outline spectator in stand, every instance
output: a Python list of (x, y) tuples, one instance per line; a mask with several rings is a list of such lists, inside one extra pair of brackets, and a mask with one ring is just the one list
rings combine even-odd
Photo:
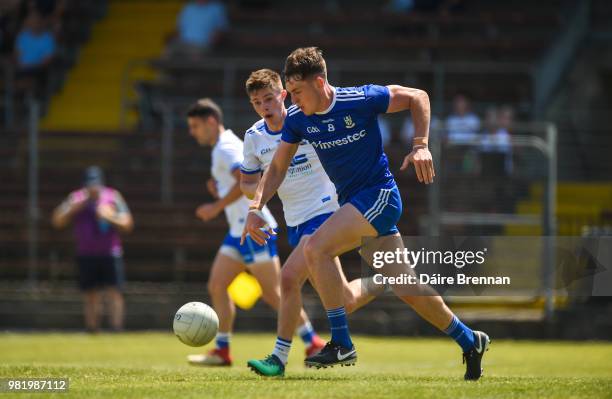
[(471, 140), (477, 138), (481, 123), (480, 118), (474, 113), (471, 110), (470, 102), (466, 95), (462, 94), (457, 94), (453, 100), (453, 110), (446, 120), (447, 135), (449, 143), (460, 144)]
[(119, 232), (126, 233), (133, 229), (133, 219), (125, 201), (120, 193), (114, 189), (104, 185), (103, 171), (98, 167), (92, 166), (85, 171), (84, 187), (71, 193), (53, 212), (52, 223), (55, 228), (63, 228), (73, 221), (77, 249), (76, 253), (79, 276), (79, 285), (84, 295), (84, 312), (86, 329), (90, 332), (97, 332), (100, 326), (102, 293), (106, 296), (110, 305), (110, 316), (111, 326), (114, 331), (120, 331), (123, 327), (124, 304), (121, 290), (124, 279), (122, 256), (123, 252)]
[(485, 129), (483, 133), (481, 150), (483, 154), (490, 154), (491, 156), (484, 155), (483, 159), (483, 168), (496, 170), (507, 175), (511, 174), (513, 168), (512, 157), (511, 135), (510, 131), (514, 122), (514, 111), (512, 107), (508, 106), (503, 106), (498, 110), (494, 108), (487, 109), (487, 115), (485, 121)]
[(56, 42), (54, 34), (47, 28), (48, 24), (45, 20), (35, 8), (32, 8), (25, 20), (23, 27), (16, 37), (14, 49), (16, 65), (16, 87), (18, 91), (23, 91), (40, 98), (46, 98), (49, 93), (49, 89), (48, 85), (50, 82), (49, 76), (56, 51)]
[(486, 108), (483, 124), (483, 128), (482, 133), (486, 136), (496, 133), (498, 120), (497, 121), (498, 114), (498, 110), (496, 106), (493, 105)]
[(56, 51), (56, 43), (54, 35), (46, 28), (44, 20), (37, 11), (33, 11), (27, 18), (22, 29), (17, 36), (15, 48), (17, 64), (20, 71), (40, 73), (45, 70), (51, 63)]
[(177, 25), (178, 33), (178, 37), (172, 45), (170, 50), (173, 55), (185, 54), (195, 56), (204, 54), (218, 43), (229, 26), (225, 5), (222, 2), (213, 0), (193, 0), (184, 6), (179, 15)]

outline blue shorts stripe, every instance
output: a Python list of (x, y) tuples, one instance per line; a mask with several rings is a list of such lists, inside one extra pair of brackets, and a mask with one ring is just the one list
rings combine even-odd
[(341, 205), (348, 203), (352, 204), (376, 230), (380, 236), (395, 234), (398, 232), (396, 225), (402, 213), (402, 203), (398, 188), (393, 182), (378, 186), (363, 189), (350, 197), (342, 201)]
[(382, 197), (384, 194), (385, 193), (381, 190), (377, 199), (373, 206), (365, 212), (363, 216), (367, 219), (370, 214), (378, 207), (382, 199)]
[(388, 190), (382, 189), (379, 194), (379, 198), (375, 204), (369, 211), (364, 214), (364, 217), (369, 221), (371, 220), (373, 215), (374, 215), (382, 209), (385, 205), (388, 199), (391, 190)]
[(383, 199), (380, 206), (379, 207), (374, 213), (367, 217), (367, 220), (370, 222), (382, 213), (384, 209), (388, 204), (388, 200), (391, 193), (391, 190), (387, 190), (389, 191), (386, 191)]

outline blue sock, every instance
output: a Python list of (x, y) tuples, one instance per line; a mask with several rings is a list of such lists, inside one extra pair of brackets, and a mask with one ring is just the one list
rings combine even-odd
[(334, 309), (327, 310), (327, 315), (330, 323), (331, 331), (331, 340), (337, 344), (339, 344), (346, 348), (352, 348), (353, 346), (348, 328), (347, 319), (345, 309), (343, 305), (341, 307)]
[(216, 336), (216, 347), (219, 349), (228, 348), (230, 343), (230, 333), (224, 333), (218, 332)]
[(313, 338), (315, 334), (314, 330), (310, 322), (306, 322), (306, 323), (299, 327), (297, 331), (301, 338), (304, 343), (304, 344), (309, 345), (312, 343)]
[(450, 324), (444, 331), (445, 333), (451, 337), (460, 345), (463, 350), (463, 352), (467, 352), (473, 348), (475, 344), (473, 331), (459, 320), (455, 315)]

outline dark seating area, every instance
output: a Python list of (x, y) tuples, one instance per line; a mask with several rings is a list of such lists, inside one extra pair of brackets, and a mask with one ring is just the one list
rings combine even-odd
[[(219, 54), (240, 54), (258, 56), (284, 53), (298, 46), (315, 43), (337, 57), (353, 58), (375, 53), (397, 60), (441, 61), (464, 60), (469, 57), (479, 60), (514, 61), (528, 61), (545, 48), (556, 32), (560, 23), (559, 16), (547, 12), (540, 15), (516, 13), (479, 11), (472, 14), (446, 16), (415, 14), (399, 15), (368, 8), (362, 4), (362, 11), (357, 7), (350, 7), (350, 11), (320, 15), (315, 12), (288, 12), (281, 7), (257, 12), (239, 10), (231, 14), (234, 27), (227, 42)], [(280, 31), (286, 31), (284, 35), (274, 35)]]
[[(533, 96), (532, 69), (562, 29), (568, 2), (549, 0), (535, 4), (525, 1), (514, 2), (511, 7), (492, 2), (475, 0), (463, 1), (457, 11), (447, 12), (418, 8), (409, 12), (400, 12), (389, 9), (385, 1), (328, 1), (318, 0), (301, 5), (300, 10), (285, 2), (273, 1), (254, 2), (242, 1), (228, 3), (229, 29), (221, 42), (202, 58), (164, 57), (151, 64), (160, 74), (156, 81), (134, 82), (139, 94), (139, 110), (145, 129), (160, 123), (160, 102), (185, 102), (201, 96), (230, 99), (236, 114), (242, 115), (249, 109), (235, 104), (244, 104), (243, 82), (250, 71), (263, 66), (280, 70), (285, 56), (294, 48), (315, 44), (323, 50), (330, 66), (330, 80), (333, 84), (347, 86), (368, 82), (383, 84), (394, 82), (422, 88), (436, 95), (436, 110), (444, 114), (451, 99), (457, 92), (466, 92), (480, 103), (482, 112), (486, 103), (510, 104), (525, 118), (531, 117)], [(231, 121), (241, 128), (247, 125), (239, 117)], [(440, 73), (444, 80), (442, 87), (435, 86)]]
[(76, 62), (79, 54), (79, 48), (89, 39), (91, 26), (97, 20), (103, 17), (106, 9), (106, 0), (59, 0), (47, 3), (54, 4), (55, 9), (43, 21), (45, 28), (49, 30), (56, 40), (56, 50), (50, 63), (46, 68), (24, 74), (16, 62), (16, 40), (19, 33), (25, 27), (27, 17), (33, 12), (31, 4), (37, 3), (24, 0), (8, 1), (4, 14), (0, 13), (0, 77), (0, 125), (10, 129), (23, 127), (27, 122), (29, 101), (32, 97), (40, 100), (44, 111), (51, 96), (61, 88), (68, 72)]

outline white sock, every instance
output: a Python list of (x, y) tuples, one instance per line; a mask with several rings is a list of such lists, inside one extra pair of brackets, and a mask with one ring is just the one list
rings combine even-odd
[(291, 341), (288, 341), (279, 337), (278, 336), (272, 354), (276, 356), (280, 359), (283, 364), (287, 364), (289, 354), (291, 347)]
[(310, 322), (308, 321), (302, 325), (298, 327), (297, 332), (298, 334), (301, 338), (305, 345), (309, 345), (311, 344), (314, 337), (316, 335), (314, 330)]

